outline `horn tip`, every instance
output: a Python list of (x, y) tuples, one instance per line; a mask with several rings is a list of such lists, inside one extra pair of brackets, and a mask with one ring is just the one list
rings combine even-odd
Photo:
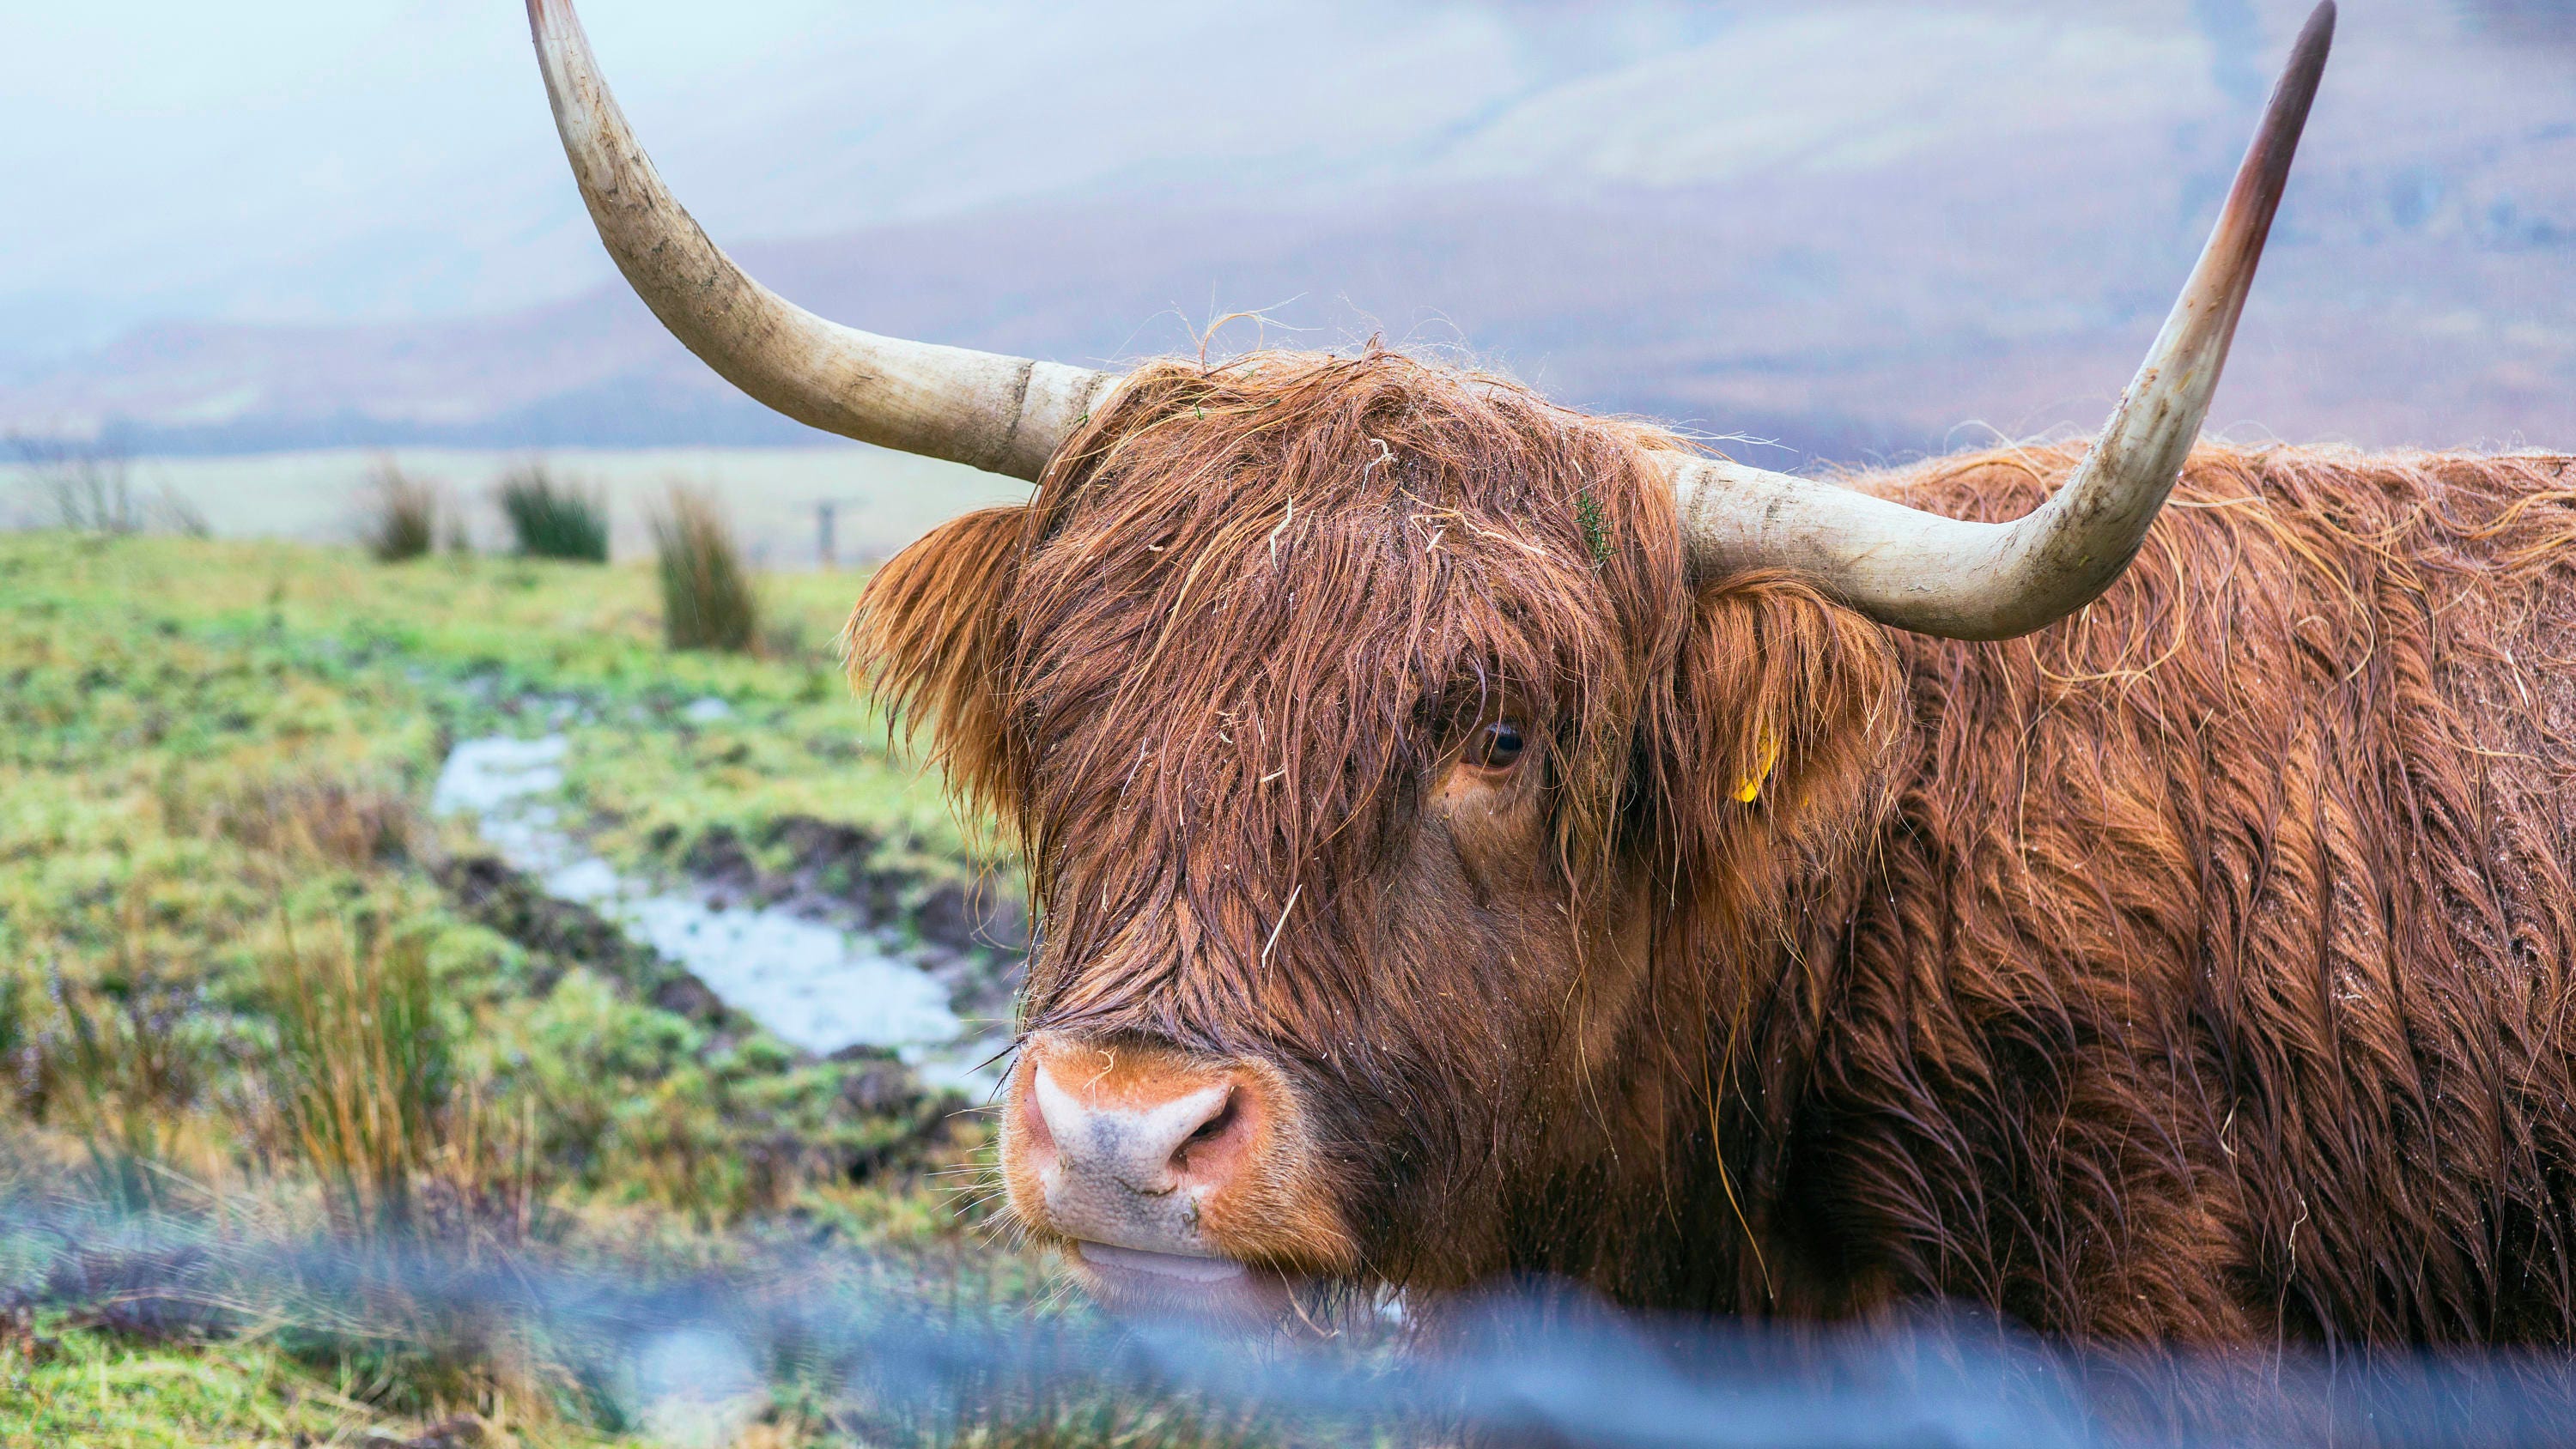
[(2278, 88), (2281, 93), (2313, 92), (2330, 50), (2338, 18), (2337, 0), (2321, 0), (2307, 18), (2294, 42)]
[(2316, 63), (2322, 64), (2324, 50), (2330, 46), (2339, 16), (2336, 0), (2320, 0), (2303, 25), (2293, 49), (2293, 54), (2305, 60), (2313, 49), (2316, 53)]
[(2279, 77), (2223, 213), (2221, 233), (2234, 235), (2247, 263), (2259, 251), (2287, 181), (2293, 158), (2321, 80), (2337, 18), (2336, 0), (2321, 0), (2306, 20)]

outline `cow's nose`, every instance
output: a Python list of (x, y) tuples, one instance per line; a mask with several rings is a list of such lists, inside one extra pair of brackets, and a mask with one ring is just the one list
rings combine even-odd
[(1016, 1095), (1020, 1167), (1034, 1174), (1051, 1227), (1083, 1243), (1161, 1254), (1221, 1257), (1224, 1249), (1209, 1238), (1207, 1216), (1250, 1165), (1265, 1112), (1262, 1086), (1242, 1074), (1145, 1049), (1079, 1045), (1031, 1048)]

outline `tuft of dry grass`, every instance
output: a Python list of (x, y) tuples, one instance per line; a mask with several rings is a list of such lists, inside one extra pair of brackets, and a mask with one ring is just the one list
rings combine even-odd
[(449, 1102), (453, 1078), (449, 1044), (439, 1013), (426, 940), (418, 933), (392, 930), (366, 913), (302, 923), (280, 904), (275, 939), (260, 958), (265, 1005), (278, 1024), (279, 1046), (267, 1064), (272, 1099), (289, 1144), (322, 1180), (336, 1223), (346, 1232), (411, 1230), (420, 1220), (420, 1179), (438, 1154), (440, 1120)]
[(281, 774), (220, 788), (200, 812), (214, 830), (252, 852), (300, 866), (322, 865), (360, 872), (413, 859), (426, 834), (413, 799), (401, 789), (388, 783), (323, 774)]
[(667, 645), (674, 650), (699, 649), (738, 653), (757, 652), (762, 613), (757, 588), (729, 519), (715, 501), (697, 490), (674, 485), (663, 510), (652, 519)]
[(410, 476), (389, 460), (379, 463), (370, 475), (371, 513), (365, 528), (365, 543), (372, 557), (383, 563), (403, 562), (425, 556), (434, 548), (441, 506), (440, 491), (432, 482)]

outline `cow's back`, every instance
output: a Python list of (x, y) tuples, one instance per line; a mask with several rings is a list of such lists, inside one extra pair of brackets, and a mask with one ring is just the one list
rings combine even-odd
[[(2118, 1336), (2548, 1339), (2576, 1337), (2576, 717), (2576, 467), (2567, 459), (2203, 448), (2126, 578), (2073, 620), (2002, 645), (1900, 639), (1921, 726), (1842, 940), (1797, 1137), (1802, 1186), (1835, 1243), (1896, 1289), (1992, 1300), (2042, 1328)], [(1992, 518), (2025, 512), (2072, 466), (2072, 453), (2037, 449), (1947, 461), (1881, 484), (1921, 505)]]

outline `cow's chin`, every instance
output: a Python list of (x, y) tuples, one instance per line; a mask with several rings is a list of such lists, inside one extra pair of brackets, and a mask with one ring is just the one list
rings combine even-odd
[(1177, 1317), (1249, 1328), (1265, 1327), (1281, 1321), (1291, 1310), (1291, 1284), (1282, 1274), (1229, 1259), (1170, 1254), (1077, 1240), (1069, 1244), (1067, 1258), (1095, 1299), (1114, 1312), (1147, 1317)]

